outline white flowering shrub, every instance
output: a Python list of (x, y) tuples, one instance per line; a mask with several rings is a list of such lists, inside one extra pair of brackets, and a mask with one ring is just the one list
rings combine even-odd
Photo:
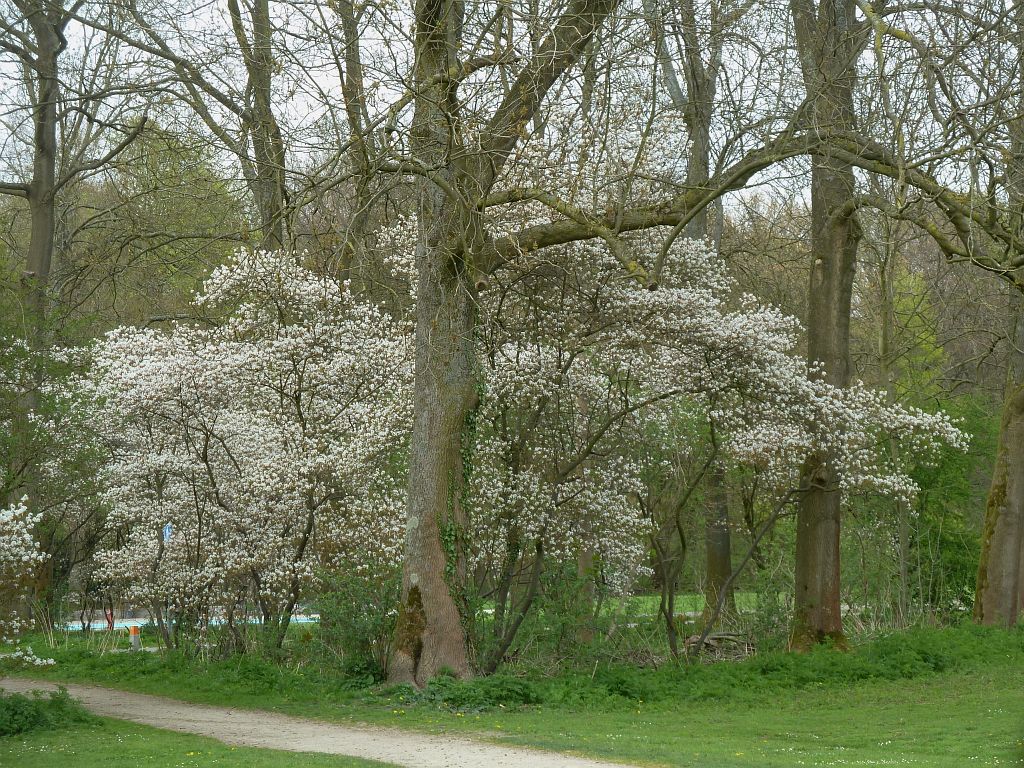
[[(477, 596), (492, 595), (496, 605), (491, 623), (499, 654), (530, 610), (545, 573), (586, 561), (605, 588), (622, 593), (640, 576), (658, 522), (643, 501), (653, 477), (672, 483), (669, 456), (703, 451), (706, 433), (679, 425), (715, 425), (719, 463), (756, 468), (764, 486), (781, 495), (797, 487), (802, 462), (817, 451), (836, 451), (843, 490), (912, 495), (914, 483), (880, 446), (902, 439), (917, 462), (942, 441), (962, 445), (963, 437), (947, 418), (890, 405), (863, 386), (838, 391), (818, 379), (797, 353), (798, 322), (749, 298), (731, 305), (732, 282), (720, 261), (701, 243), (679, 240), (669, 270), (656, 291), (622, 279), (621, 267), (599, 243), (548, 250), (542, 264), (509, 265), (480, 299), (479, 403), (467, 428), (465, 506), (468, 528), (459, 535)], [(233, 625), (252, 614), (276, 630), (278, 642), (294, 609), (309, 597), (321, 571), (380, 574), (400, 563), (404, 510), (403, 448), (410, 423), (411, 351), (407, 327), (335, 282), (309, 271), (287, 253), (242, 253), (211, 276), (195, 303), (220, 321), (211, 327), (179, 322), (168, 331), (120, 329), (98, 345), (89, 389), (99, 409), (110, 457), (102, 473), (115, 539), (98, 557), (98, 576), (167, 619), (204, 625), (216, 617)], [(379, 236), (397, 280), (415, 282), (414, 266), (399, 254), (415, 227), (406, 220)]]
[[(26, 497), (18, 503), (0, 510), (0, 643), (17, 643), (18, 637), (33, 624), (27, 614), (28, 607), (25, 602), (29, 585), (37, 566), (43, 563), (47, 556), (41, 551), (33, 532), (42, 515), (30, 512)], [(52, 660), (42, 659), (34, 654), (30, 646), (18, 646), (7, 658), (7, 663), (41, 665), (53, 664)]]
[(472, 560), (480, 589), (498, 602), (493, 621), (496, 637), (516, 626), (512, 603), (529, 608), (537, 573), (545, 567), (594, 561), (598, 578), (609, 590), (624, 591), (643, 573), (651, 538), (662, 524), (644, 503), (651, 478), (673, 483), (670, 456), (705, 453), (709, 423), (717, 434), (719, 464), (755, 468), (767, 490), (781, 496), (798, 487), (802, 462), (819, 451), (837, 451), (843, 492), (866, 490), (901, 496), (913, 495), (914, 483), (885, 447), (890, 437), (902, 441), (918, 462), (944, 442), (963, 447), (964, 438), (947, 417), (885, 404), (884, 397), (859, 385), (842, 391), (817, 379), (797, 351), (798, 321), (746, 297), (733, 309), (729, 300), (733, 284), (720, 262), (702, 242), (679, 241), (670, 273), (656, 291), (622, 279), (621, 267), (598, 245), (578, 245), (545, 255), (545, 262), (531, 270), (510, 270), (511, 278), (483, 296), (481, 403), (476, 415), (469, 490)]
[(293, 612), (323, 569), (393, 569), (399, 560), (405, 487), (399, 469), (410, 416), (410, 347), (408, 335), (377, 308), (353, 298), (346, 285), (313, 274), (288, 253), (242, 253), (212, 274), (195, 303), (224, 317), (213, 328), (177, 322), (168, 332), (125, 328), (111, 333), (97, 346), (90, 384), (112, 455), (103, 472), (111, 522), (119, 531), (116, 542), (98, 555), (100, 578), (120, 587), (128, 599), (150, 606), (160, 618), (205, 625), (214, 617), (233, 626), (251, 614), (273, 629), (278, 644)]

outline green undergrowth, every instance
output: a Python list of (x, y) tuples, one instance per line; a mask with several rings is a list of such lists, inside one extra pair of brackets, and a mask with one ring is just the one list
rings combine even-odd
[(968, 668), (976, 664), (1015, 662), (1024, 664), (1024, 629), (1009, 632), (966, 625), (950, 629), (917, 629), (880, 638), (843, 653), (823, 646), (807, 654), (769, 652), (735, 663), (665, 665), (657, 670), (597, 665), (589, 672), (577, 671), (552, 678), (504, 673), (470, 682), (441, 677), (423, 691), (405, 690), (406, 699), (414, 703), (431, 703), (462, 711), (526, 705), (550, 705), (596, 708), (623, 708), (637, 703), (674, 705), (706, 701), (755, 701), (796, 689), (849, 687), (868, 680), (901, 680)]
[(947, 629), (921, 628), (856, 644), (849, 653), (822, 648), (807, 654), (766, 653), (738, 662), (641, 669), (602, 664), (549, 676), (517, 668), (467, 683), (443, 676), (421, 691), (402, 686), (364, 686), (364, 679), (298, 660), (280, 664), (251, 657), (202, 662), (176, 654), (97, 654), (74, 644), (53, 651), (56, 667), (30, 669), (31, 674), (69, 681), (89, 682), (205, 703), (274, 710), (327, 720), (357, 721), (443, 733), (464, 733), (483, 738), (649, 766), (769, 766), (904, 765), (958, 768), (965, 765), (1024, 765), (1024, 628), (1008, 631), (966, 625)]
[(55, 692), (48, 694), (33, 694), (29, 695), (0, 692), (0, 738), (41, 730), (54, 730), (94, 722), (95, 718), (69, 696), (66, 690), (62, 688)]
[(78, 643), (48, 651), (58, 663), (52, 668), (33, 668), (29, 673), (42, 678), (95, 683), (209, 703), (229, 703), (234, 706), (293, 709), (302, 704), (385, 705), (423, 706), (469, 712), (498, 708), (549, 706), (596, 709), (629, 708), (638, 702), (671, 707), (684, 703), (708, 701), (755, 702), (781, 692), (811, 688), (839, 688), (870, 680), (902, 680), (989, 664), (1024, 663), (1024, 628), (1008, 631), (966, 624), (951, 628), (922, 628), (880, 637), (843, 652), (824, 647), (805, 654), (774, 652), (759, 654), (742, 661), (705, 664), (665, 664), (655, 670), (598, 663), (587, 669), (568, 670), (551, 677), (517, 667), (468, 682), (441, 676), (424, 689), (372, 686), (370, 678), (299, 660), (274, 662), (253, 656), (203, 661), (179, 653), (98, 654)]

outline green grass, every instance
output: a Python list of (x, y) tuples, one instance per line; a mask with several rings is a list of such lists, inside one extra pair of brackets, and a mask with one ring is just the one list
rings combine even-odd
[(677, 766), (759, 766), (902, 765), (957, 768), (974, 765), (1024, 765), (1024, 668), (1001, 666), (992, 669), (934, 675), (903, 682), (867, 681), (833, 690), (799, 689), (784, 695), (740, 702), (718, 701), (671, 707), (639, 703), (630, 710), (576, 711), (542, 707), (512, 712), (464, 714), (423, 710), (420, 706), (401, 710), (408, 725), (431, 730), (499, 733), (513, 743), (560, 750), (573, 750), (608, 759)]
[(420, 693), (407, 688), (358, 688), (357, 682), (310, 663), (279, 666), (253, 658), (202, 664), (179, 656), (111, 654), (100, 656), (76, 647), (56, 650), (57, 667), (33, 672), (47, 678), (99, 683), (205, 703), (269, 709), (330, 720), (371, 722), (441, 732), (469, 732), (516, 743), (653, 765), (692, 766), (904, 765), (927, 766), (1024, 765), (1024, 628), (1008, 632), (967, 625), (946, 630), (922, 629), (874, 640), (845, 653), (822, 649), (806, 655), (768, 653), (737, 663), (643, 669), (602, 665), (552, 676), (505, 674), (465, 684), (445, 678)]
[(142, 765), (158, 768), (368, 768), (385, 764), (342, 757), (227, 746), (215, 740), (171, 732), (115, 720), (99, 719), (96, 723), (86, 726), (77, 726), (57, 731), (38, 731), (19, 736), (0, 738), (0, 766), (14, 768), (53, 768), (58, 765), (73, 768), (137, 768)]

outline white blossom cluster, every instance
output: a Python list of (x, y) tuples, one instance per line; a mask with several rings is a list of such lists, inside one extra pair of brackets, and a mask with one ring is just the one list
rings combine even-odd
[(683, 451), (677, 427), (684, 413), (692, 423), (714, 423), (720, 445), (719, 462), (756, 467), (765, 485), (781, 494), (799, 486), (801, 467), (809, 457), (832, 452), (838, 457), (835, 468), (842, 492), (866, 490), (907, 497), (917, 489), (903, 467), (893, 463), (888, 440), (900, 439), (918, 464), (944, 443), (963, 448), (966, 437), (945, 417), (886, 403), (884, 396), (859, 385), (843, 390), (829, 385), (798, 355), (799, 322), (746, 296), (735, 309), (729, 301), (733, 281), (705, 243), (680, 239), (674, 247), (671, 268), (657, 291), (621, 279), (621, 269), (598, 243), (545, 251), (546, 261), (525, 277), (517, 272), (508, 286), (499, 285), (484, 310), (485, 382), (471, 482), (477, 562), (493, 572), (527, 570), (512, 560), (532, 558), (536, 542), (555, 560), (572, 559), (584, 551), (597, 556), (607, 583), (622, 589), (640, 571), (646, 549), (646, 524), (639, 504), (645, 461)]
[(567, 563), (587, 552), (598, 558), (607, 583), (618, 591), (628, 587), (645, 552), (643, 521), (632, 499), (638, 491), (639, 466), (634, 458), (643, 448), (634, 442), (628, 416), (619, 414), (624, 404), (621, 394), (609, 388), (609, 378), (582, 356), (571, 359), (550, 346), (508, 343), (497, 351), (487, 371), (471, 474), (471, 513), (476, 564), (494, 572), (516, 567), (518, 557), (534, 557), (537, 543), (551, 563)]
[(418, 281), (415, 260), (418, 232), (417, 220), (415, 216), (399, 216), (395, 221), (379, 229), (376, 233), (375, 253), (380, 260), (385, 271), (400, 281), (408, 289), (410, 300), (415, 301)]
[[(29, 582), (36, 568), (47, 559), (34, 535), (35, 528), (41, 518), (41, 514), (30, 512), (27, 496), (19, 502), (0, 511), (0, 643), (14, 642), (19, 635), (31, 626), (31, 621), (24, 615), (27, 607), (23, 602)], [(35, 658), (30, 649), (16, 649), (15, 654), (18, 659), (30, 660)]]
[(21, 666), (21, 665), (42, 667), (55, 665), (56, 661), (51, 658), (40, 657), (34, 651), (31, 646), (19, 646), (5, 658), (5, 662), (10, 665)]
[[(965, 438), (946, 417), (894, 406), (861, 385), (844, 390), (830, 386), (797, 355), (798, 322), (746, 296), (737, 306), (729, 301), (733, 285), (724, 267), (705, 244), (680, 238), (657, 291), (623, 279), (621, 268), (600, 242), (546, 250), (543, 261), (509, 267), (481, 297), (478, 341), (481, 395), (467, 457), (468, 545), (474, 573), (493, 584), (528, 573), (539, 552), (546, 564), (591, 560), (606, 585), (623, 591), (642, 570), (651, 523), (640, 504), (651, 460), (690, 449), (681, 445), (680, 423), (715, 424), (722, 462), (750, 465), (780, 494), (797, 486), (805, 459), (828, 451), (837, 455), (840, 490), (912, 495), (913, 483), (886, 447), (896, 437), (919, 462), (943, 442), (962, 446)], [(121, 328), (97, 347), (91, 385), (112, 454), (103, 475), (118, 542), (100, 554), (100, 575), (135, 599), (183, 614), (206, 615), (249, 601), (267, 618), (290, 611), (323, 567), (382, 568), (398, 563), (404, 510), (403, 449), (410, 422), (411, 352), (406, 327), (351, 294), (347, 287), (311, 273), (293, 254), (243, 253), (211, 276), (196, 304), (223, 317), (213, 328), (180, 323), (167, 332)], [(381, 234), (382, 248), (394, 254), (413, 249), (414, 222)], [(414, 282), (413, 260), (392, 256), (396, 277)], [(641, 254), (650, 246), (638, 237), (629, 246)]]
[(177, 322), (169, 331), (123, 328), (109, 334), (96, 348), (90, 384), (111, 456), (103, 472), (111, 523), (118, 531), (117, 542), (98, 554), (99, 577), (122, 587), (127, 598), (182, 616), (206, 617), (246, 604), (265, 619), (288, 616), (322, 568), (393, 568), (400, 554), (405, 482), (398, 471), (410, 420), (411, 347), (409, 338), (380, 310), (353, 297), (346, 286), (312, 273), (292, 253), (240, 252), (232, 262), (216, 270), (195, 300), (200, 307), (224, 315), (214, 328)]

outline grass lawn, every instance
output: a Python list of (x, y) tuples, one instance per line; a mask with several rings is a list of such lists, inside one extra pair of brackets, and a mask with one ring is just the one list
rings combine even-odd
[(0, 738), (0, 766), (14, 768), (136, 768), (147, 765), (156, 768), (293, 768), (383, 768), (384, 764), (343, 757), (226, 746), (215, 740), (182, 734), (114, 720), (103, 719), (95, 724), (78, 726), (57, 730), (40, 730), (17, 736)]
[(204, 703), (268, 709), (329, 720), (379, 723), (439, 732), (475, 733), (489, 739), (657, 766), (918, 766), (1024, 765), (1024, 631), (1004, 632), (968, 626), (949, 630), (924, 630), (882, 639), (845, 654), (825, 649), (802, 656), (766, 653), (743, 662), (650, 670), (613, 667), (566, 673), (555, 678), (498, 676), (466, 684), (448, 680), (419, 693), (407, 688), (356, 688), (312, 663), (288, 669), (250, 658), (200, 664), (180, 657), (151, 654), (92, 654), (78, 647), (54, 651), (58, 666), (32, 672), (44, 678), (103, 684)]
[[(973, 765), (1024, 765), (1024, 667), (1004, 667), (961, 673), (946, 673), (906, 682), (873, 681), (835, 690), (801, 690), (761, 701), (692, 703), (677, 709), (641, 704), (631, 711), (566, 711), (544, 707), (514, 712), (463, 714), (408, 708), (398, 718), (420, 729), (498, 733), (515, 743), (637, 762), (676, 766), (854, 766), (900, 765), (960, 768)], [(365, 712), (364, 718), (394, 721)]]

